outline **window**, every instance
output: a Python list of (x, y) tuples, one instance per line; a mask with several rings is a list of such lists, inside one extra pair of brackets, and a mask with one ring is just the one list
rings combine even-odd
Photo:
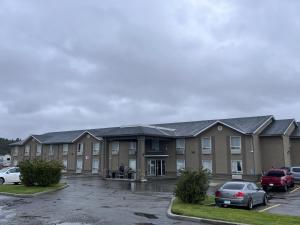
[(179, 154), (184, 154), (185, 150), (185, 139), (176, 139), (176, 153)]
[(30, 154), (30, 145), (26, 145), (25, 148), (25, 153), (24, 154), (25, 156), (29, 156)]
[(212, 172), (212, 160), (202, 160), (202, 165), (203, 169), (207, 169), (211, 174)]
[(84, 149), (83, 143), (78, 143), (77, 146), (77, 155), (82, 155), (83, 153), (83, 147)]
[(53, 145), (49, 145), (49, 155), (52, 156), (54, 155), (54, 152)]
[(15, 159), (13, 162), (13, 166), (17, 166), (18, 164), (18, 160)]
[(41, 154), (42, 149), (42, 145), (41, 144), (37, 144), (36, 155), (36, 156), (40, 156)]
[(243, 172), (242, 164), (242, 160), (232, 160), (231, 162), (232, 174), (242, 174)]
[(81, 171), (82, 173), (83, 163), (82, 159), (77, 159), (76, 164), (76, 173), (81, 173)]
[(231, 190), (243, 190), (245, 186), (245, 184), (236, 183), (232, 182), (231, 182), (224, 184), (222, 187), (222, 189)]
[(181, 159), (177, 159), (176, 164), (177, 171), (177, 175), (180, 175), (181, 174), (181, 170), (184, 170), (185, 168), (185, 160)]
[(68, 144), (63, 144), (63, 155), (67, 155), (68, 154), (68, 150), (69, 146)]
[(99, 155), (100, 149), (100, 143), (99, 142), (95, 142), (94, 144), (93, 142), (93, 155)]
[(119, 142), (117, 141), (113, 142), (112, 143), (112, 155), (117, 155), (119, 151)]
[(232, 137), (234, 136), (230, 137), (230, 145), (231, 153), (234, 154), (240, 154), (241, 152), (241, 137)]
[(13, 153), (13, 156), (18, 156), (19, 148), (18, 146), (15, 146)]
[(155, 152), (159, 152), (159, 140), (158, 139), (154, 139), (152, 140), (151, 141), (151, 150)]
[(129, 168), (130, 168), (134, 171), (136, 171), (136, 159), (129, 159)]
[(132, 141), (130, 142), (129, 143), (128, 149), (129, 151), (129, 155), (135, 155), (136, 153), (136, 142)]
[(67, 159), (64, 159), (63, 162), (64, 169), (63, 167), (62, 171), (65, 172), (67, 171)]
[(99, 167), (99, 159), (93, 159), (92, 164), (92, 173), (98, 173)]
[(202, 154), (211, 154), (212, 146), (211, 137), (203, 137), (201, 142), (202, 150)]

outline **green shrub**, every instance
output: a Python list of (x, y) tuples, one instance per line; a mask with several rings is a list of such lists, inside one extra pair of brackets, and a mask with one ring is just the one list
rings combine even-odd
[(63, 166), (60, 162), (56, 161), (51, 161), (37, 160), (31, 161), (27, 160), (27, 161), (20, 162), (19, 166), (21, 174), (20, 179), (21, 177), (21, 182), (26, 186), (35, 186), (33, 185), (42, 186), (48, 186), (59, 183), (59, 182), (61, 178), (61, 171), (63, 167)]
[(209, 172), (206, 170), (202, 170), (202, 169), (198, 171), (191, 171), (189, 170), (183, 171), (181, 176), (178, 181), (176, 185), (175, 192), (176, 197), (177, 197), (182, 201), (186, 203), (200, 203), (204, 201), (206, 197), (206, 193), (208, 189), (209, 185), (208, 176), (209, 178)]

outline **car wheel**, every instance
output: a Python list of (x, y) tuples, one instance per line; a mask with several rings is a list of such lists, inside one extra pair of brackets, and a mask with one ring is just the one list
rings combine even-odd
[(249, 210), (253, 209), (253, 203), (252, 199), (249, 199), (247, 207)]
[(14, 182), (14, 185), (18, 185), (20, 183), (18, 182)]
[(267, 195), (264, 195), (263, 201), (263, 205), (266, 206), (268, 202), (268, 200)]
[(264, 186), (262, 187), (265, 192), (269, 191), (268, 190), (268, 187), (266, 186)]
[(288, 191), (288, 185), (286, 183), (283, 188), (283, 191), (286, 192)]
[(4, 178), (0, 178), (0, 185), (4, 184), (5, 181)]

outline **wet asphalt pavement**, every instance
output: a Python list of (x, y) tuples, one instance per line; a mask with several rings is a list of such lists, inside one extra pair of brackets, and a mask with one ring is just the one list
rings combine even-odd
[(75, 178), (65, 180), (69, 184), (68, 188), (52, 193), (50, 193), (32, 198), (21, 198), (0, 196), (0, 225), (32, 225), (53, 224), (68, 225), (117, 224), (153, 225), (164, 224), (182, 224), (191, 225), (196, 223), (180, 221), (169, 219), (166, 215), (166, 211), (170, 201), (174, 187), (174, 181), (159, 181), (143, 183), (133, 183), (121, 181), (107, 181), (96, 178)]

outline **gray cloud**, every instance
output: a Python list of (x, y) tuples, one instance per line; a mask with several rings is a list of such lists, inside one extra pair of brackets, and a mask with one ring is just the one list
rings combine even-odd
[(25, 138), (28, 134), (59, 130), (90, 128), (129, 124), (197, 120), (226, 117), (273, 114), (279, 118), (289, 117), (299, 119), (298, 112), (300, 105), (298, 94), (300, 65), (299, 61), (300, 17), (298, 10), (300, 5), (299, 1), (251, 1), (197, 1), (193, 0), (179, 1), (75, 1), (71, 0), (55, 1), (32, 1), (0, 0), (0, 136)]

